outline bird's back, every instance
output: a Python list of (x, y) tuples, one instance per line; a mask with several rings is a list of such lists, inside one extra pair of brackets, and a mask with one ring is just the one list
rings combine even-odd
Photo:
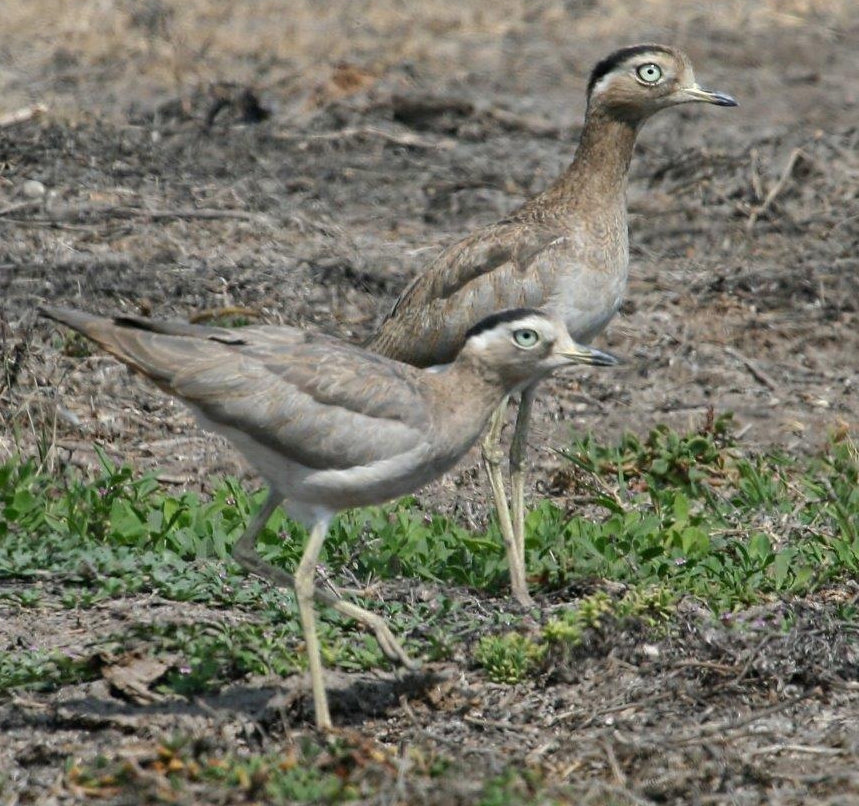
[(620, 305), (627, 279), (628, 251), (625, 203), (612, 200), (594, 206), (583, 215), (577, 208), (545, 212), (538, 196), (511, 217), (481, 229), (447, 248), (406, 288), (379, 329), (366, 346), (376, 352), (416, 366), (430, 366), (450, 362), (460, 348), (469, 327), (495, 310), (516, 307), (541, 308), (565, 322), (572, 337), (585, 343), (602, 330)]

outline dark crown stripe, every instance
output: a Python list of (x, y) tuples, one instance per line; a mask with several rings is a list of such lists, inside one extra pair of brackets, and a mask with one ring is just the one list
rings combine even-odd
[(614, 52), (602, 60), (594, 67), (588, 83), (587, 96), (589, 97), (596, 83), (603, 77), (612, 71), (620, 64), (633, 57), (649, 52), (672, 53), (669, 49), (663, 46), (655, 44), (641, 44), (623, 48)]
[(474, 336), (491, 329), (502, 323), (515, 321), (522, 318), (533, 315), (544, 316), (539, 310), (531, 308), (517, 308), (497, 312), (484, 318), (476, 323), (466, 332), (465, 337), (466, 341)]

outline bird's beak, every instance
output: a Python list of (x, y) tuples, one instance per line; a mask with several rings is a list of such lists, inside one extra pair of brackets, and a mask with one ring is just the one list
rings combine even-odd
[(558, 351), (558, 354), (571, 362), (596, 366), (613, 366), (619, 364), (619, 359), (611, 354), (597, 350), (591, 347), (584, 346), (573, 342), (570, 346)]
[(677, 93), (682, 101), (691, 102), (703, 102), (715, 105), (729, 107), (734, 107), (738, 106), (738, 102), (731, 96), (725, 93), (707, 90), (702, 88), (696, 84), (684, 88)]

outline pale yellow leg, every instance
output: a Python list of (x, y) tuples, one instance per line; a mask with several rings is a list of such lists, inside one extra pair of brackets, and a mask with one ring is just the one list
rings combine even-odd
[(486, 469), (496, 506), (499, 524), (507, 555), (513, 596), (523, 606), (530, 607), (534, 604), (528, 592), (525, 577), (524, 560), (516, 541), (501, 468), (503, 454), (499, 445), (508, 401), (506, 397), (501, 405), (496, 409), (491, 418), (488, 429), (481, 446)]
[(317, 561), (328, 529), (328, 520), (317, 523), (313, 526), (304, 552), (295, 574), (295, 591), (304, 633), (312, 690), (317, 730), (330, 730), (332, 726), (323, 676), (323, 670), (314, 612), (314, 580)]
[[(233, 557), (245, 570), (278, 586), (296, 589), (296, 579), (289, 573), (264, 561), (256, 551), (256, 538), (280, 502), (278, 495), (270, 494), (260, 511), (233, 548)], [(343, 615), (365, 625), (373, 631), (383, 653), (391, 660), (413, 670), (420, 668), (420, 662), (410, 658), (405, 652), (382, 617), (364, 609), (353, 603), (342, 600), (329, 591), (314, 586), (313, 597)]]
[(523, 562), (523, 576), (525, 567), (525, 510), (524, 497), (525, 475), (525, 462), (527, 450), (527, 439), (533, 403), (536, 394), (537, 384), (532, 384), (523, 391), (520, 399), (516, 422), (509, 455), (511, 487), (511, 501), (513, 533), (518, 552)]

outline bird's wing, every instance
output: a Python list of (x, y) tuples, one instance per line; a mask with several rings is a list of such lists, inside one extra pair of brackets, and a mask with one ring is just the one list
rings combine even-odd
[(444, 250), (423, 272), (416, 276), (399, 297), (386, 319), (396, 318), (405, 309), (425, 306), (431, 301), (448, 299), (471, 283), (508, 264), (523, 276), (544, 250), (565, 234), (559, 226), (512, 219), (505, 219), (468, 236)]
[(406, 288), (377, 332), (367, 344), (368, 349), (420, 367), (451, 362), (461, 347), (468, 328), (486, 315), (506, 308), (542, 306), (546, 294), (545, 279), (540, 268), (547, 254), (566, 236), (560, 226), (528, 220), (509, 219), (496, 223), (456, 243), (443, 252)]
[(167, 323), (124, 317), (113, 320), (68, 310), (44, 307), (41, 312), (82, 332), (125, 363), (154, 380), (164, 390), (195, 406), (210, 422), (244, 432), (284, 456), (309, 468), (343, 469), (393, 457), (424, 444), (430, 422), (427, 402), (420, 389), (420, 371), (326, 336), (287, 327), (258, 326), (234, 330)]
[(118, 325), (127, 325), (141, 330), (168, 335), (181, 336), (187, 336), (218, 341), (229, 344), (240, 341), (240, 332), (235, 329), (207, 326), (179, 321), (167, 320), (154, 320), (147, 317), (130, 314), (122, 314), (114, 317), (113, 322)]
[(333, 339), (308, 335), (303, 344), (284, 343), (279, 335), (256, 332), (242, 345), (221, 346), (211, 358), (186, 365), (170, 382), (175, 392), (199, 408), (209, 420), (247, 432), (262, 444), (309, 468), (344, 469), (394, 457), (413, 449), (425, 442), (430, 421), (426, 400), (421, 393), (417, 371)]

